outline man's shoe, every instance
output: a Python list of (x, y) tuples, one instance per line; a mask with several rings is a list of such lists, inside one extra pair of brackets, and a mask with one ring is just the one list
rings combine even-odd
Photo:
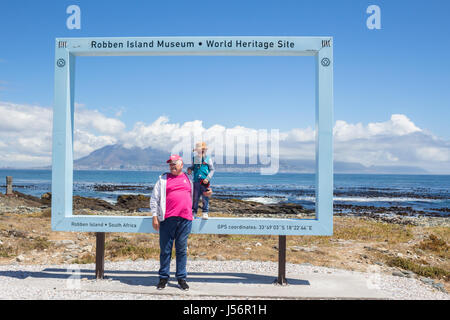
[(163, 278), (161, 279), (160, 279), (158, 284), (157, 287), (158, 290), (161, 290), (165, 288), (168, 281), (168, 280)]
[(178, 283), (181, 289), (186, 291), (189, 290), (189, 287), (186, 281), (187, 280), (181, 279), (180, 280), (179, 278)]
[(204, 212), (202, 215), (202, 219), (203, 219), (207, 220), (209, 217), (207, 212)]

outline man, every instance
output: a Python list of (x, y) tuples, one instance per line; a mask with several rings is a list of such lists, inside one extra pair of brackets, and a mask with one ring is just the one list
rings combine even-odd
[(160, 258), (159, 281), (157, 289), (164, 289), (169, 279), (170, 269), (170, 264), (173, 242), (175, 242), (176, 256), (176, 278), (181, 289), (188, 290), (186, 266), (187, 258), (187, 244), (188, 236), (191, 231), (193, 217), (192, 214), (192, 206), (193, 186), (187, 175), (182, 171), (183, 167), (183, 159), (177, 155), (171, 155), (168, 161), (170, 172), (162, 174), (154, 187), (150, 201), (150, 207), (153, 217), (153, 228), (159, 232), (160, 244)]

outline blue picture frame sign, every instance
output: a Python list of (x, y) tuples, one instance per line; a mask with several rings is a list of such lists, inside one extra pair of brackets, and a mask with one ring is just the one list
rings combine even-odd
[(174, 55), (193, 56), (197, 55), (210, 56), (314, 56), (316, 68), (315, 142), (316, 150), (316, 195), (315, 219), (230, 218), (211, 217), (207, 220), (197, 219), (193, 220), (192, 233), (215, 234), (299, 235), (332, 235), (333, 229), (333, 37), (290, 37), (233, 36), (229, 37), (139, 37), (57, 38), (55, 44), (55, 89), (53, 123), (52, 186), (52, 205), (51, 226), (53, 231), (107, 232), (156, 233), (152, 226), (152, 216), (107, 216), (73, 215), (72, 208), (73, 186), (73, 145), (75, 74), (76, 56), (170, 56)]

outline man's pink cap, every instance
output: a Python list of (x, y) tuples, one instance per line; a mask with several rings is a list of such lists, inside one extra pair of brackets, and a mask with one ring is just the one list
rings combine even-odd
[(171, 155), (169, 159), (165, 162), (169, 163), (173, 161), (175, 161), (179, 160), (183, 161), (182, 157), (181, 157), (178, 155)]

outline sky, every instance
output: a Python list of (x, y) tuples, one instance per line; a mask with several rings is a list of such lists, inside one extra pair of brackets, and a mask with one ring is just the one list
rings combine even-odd
[[(332, 36), (334, 43), (334, 114), (335, 160), (360, 163), (364, 165), (407, 165), (420, 167), (431, 173), (450, 173), (450, 94), (448, 87), (450, 80), (449, 44), (448, 39), (450, 2), (445, 0), (419, 1), (362, 1), (358, 0), (326, 1), (62, 1), (1, 0), (0, 8), (0, 167), (30, 167), (51, 164), (51, 125), (54, 90), (54, 39), (58, 37), (203, 36)], [(308, 57), (179, 57), (78, 57), (76, 75), (75, 159), (107, 144), (120, 143), (130, 146), (168, 148), (172, 140), (190, 130), (208, 132), (233, 129), (237, 132), (280, 129), (280, 157), (314, 158), (314, 58)], [(68, 30), (66, 23), (68, 18), (67, 7), (74, 4), (81, 9), (81, 29)], [(370, 5), (379, 5), (381, 29), (368, 29), (366, 22), (372, 14), (365, 12)]]

